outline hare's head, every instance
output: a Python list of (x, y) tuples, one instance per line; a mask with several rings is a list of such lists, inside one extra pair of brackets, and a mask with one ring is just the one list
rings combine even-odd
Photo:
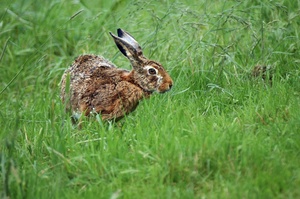
[(155, 61), (147, 59), (143, 54), (142, 50), (140, 46), (137, 42), (130, 34), (126, 32), (121, 29), (117, 29), (118, 36), (111, 33), (110, 34), (113, 38), (116, 44), (119, 49), (130, 61), (133, 68), (131, 72), (133, 77), (134, 82), (140, 86), (144, 91), (151, 92), (156, 91), (160, 93), (163, 93), (171, 89), (173, 82), (171, 78), (161, 64)]

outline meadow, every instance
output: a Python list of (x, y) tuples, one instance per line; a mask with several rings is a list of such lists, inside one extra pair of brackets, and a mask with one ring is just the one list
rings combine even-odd
[[(117, 1), (75, 0), (71, 1), (63, 0), (44, 1), (38, 0), (1, 0), (0, 8), (0, 198), (210, 198), (300, 198), (300, 35), (300, 2), (287, 0), (273, 1), (180, 0), (122, 0)], [(109, 34), (110, 30), (115, 33), (118, 27), (131, 33), (141, 45), (147, 57), (161, 62), (174, 80), (174, 87), (167, 93), (154, 95), (149, 99), (143, 100), (135, 111), (117, 123), (100, 121), (99, 117), (84, 120), (81, 130), (73, 125), (60, 100), (60, 82), (63, 72), (79, 54), (100, 54), (120, 67), (130, 69), (130, 63), (118, 50)], [(264, 65), (270, 68), (266, 73), (268, 78), (272, 76), (272, 82), (261, 77), (253, 77), (251, 72), (256, 65)]]

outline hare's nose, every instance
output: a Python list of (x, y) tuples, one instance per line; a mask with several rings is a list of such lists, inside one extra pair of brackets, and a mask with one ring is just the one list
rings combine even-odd
[(171, 82), (169, 85), (169, 90), (172, 88), (173, 84)]

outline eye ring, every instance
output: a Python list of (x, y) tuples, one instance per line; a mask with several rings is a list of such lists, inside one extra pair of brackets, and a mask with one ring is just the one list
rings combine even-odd
[(157, 73), (156, 69), (152, 68), (149, 68), (148, 71), (149, 74), (152, 75), (156, 75)]

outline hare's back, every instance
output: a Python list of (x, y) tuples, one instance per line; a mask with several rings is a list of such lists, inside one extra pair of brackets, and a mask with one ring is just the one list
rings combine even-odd
[(100, 70), (104, 70), (117, 68), (112, 64), (112, 63), (102, 57), (95, 55), (82, 55), (77, 58), (76, 59), (67, 72), (68, 73), (73, 77), (77, 75), (91, 76), (92, 75), (96, 72)]
[(106, 81), (111, 81), (107, 74), (114, 73), (118, 70), (113, 64), (102, 57), (95, 55), (82, 55), (78, 57), (73, 63), (64, 73), (61, 82), (61, 96), (63, 101), (64, 101), (66, 93), (67, 78), (69, 78), (69, 85), (72, 92), (71, 100), (78, 97), (75, 97), (83, 94), (87, 88), (92, 86), (96, 84), (106, 84)]

